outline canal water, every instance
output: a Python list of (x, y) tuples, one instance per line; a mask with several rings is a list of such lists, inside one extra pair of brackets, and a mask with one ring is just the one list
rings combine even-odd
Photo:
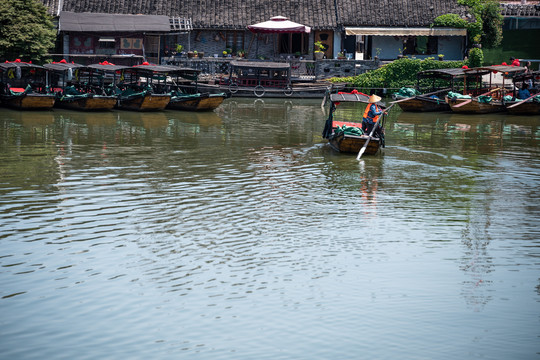
[[(478, 116), (403, 113), (394, 108), (387, 122), (386, 147), (380, 154), (356, 160), (354, 156), (334, 153), (320, 136), (327, 115), (319, 100), (227, 99), (214, 113), (163, 112), (155, 113), (114, 112), (88, 114), (68, 111), (26, 112), (0, 109), (0, 350), (4, 359), (457, 359), (538, 359), (540, 355), (540, 136), (540, 117), (513, 117), (502, 114)], [(349, 120), (363, 112), (341, 103), (337, 117)]]

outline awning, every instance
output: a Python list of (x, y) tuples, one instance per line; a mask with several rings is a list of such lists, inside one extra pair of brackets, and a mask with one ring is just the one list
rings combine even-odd
[(345, 27), (345, 31), (346, 35), (363, 35), (386, 36), (467, 36), (467, 30), (463, 28), (413, 28), (371, 27)]
[(169, 17), (158, 15), (137, 15), (115, 14), (93, 13), (81, 13), (67, 12), (61, 11), (59, 18), (59, 31), (94, 32), (170, 32), (170, 24)]

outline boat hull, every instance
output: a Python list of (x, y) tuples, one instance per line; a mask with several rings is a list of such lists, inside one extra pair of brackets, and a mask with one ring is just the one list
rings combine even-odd
[[(351, 153), (358, 154), (361, 149), (365, 144), (369, 137), (366, 135), (358, 136), (345, 134), (341, 132), (341, 133), (331, 135), (328, 140), (331, 147), (335, 150), (342, 153)], [(364, 153), (366, 155), (375, 155), (378, 151), (380, 147), (381, 143), (380, 138), (372, 137), (368, 144)]]
[(451, 100), (447, 98), (446, 100), (450, 106), (452, 111), (456, 113), (480, 114), (501, 112), (506, 111), (505, 106), (501, 102), (497, 101), (493, 101), (490, 103), (481, 103), (474, 99), (468, 103), (459, 107), (455, 106), (471, 99), (459, 99)]
[(101, 111), (112, 110), (115, 106), (117, 102), (117, 98), (112, 96), (94, 96), (90, 97), (83, 97), (71, 99), (57, 99), (55, 105), (55, 106), (68, 109), (82, 111)]
[(167, 109), (179, 110), (192, 111), (211, 111), (215, 109), (221, 105), (227, 96), (224, 94), (206, 94), (195, 97), (173, 97), (167, 106)]
[(540, 102), (530, 101), (525, 102), (515, 107), (509, 108), (507, 107), (511, 105), (517, 103), (517, 101), (512, 101), (514, 102), (506, 102), (505, 105), (507, 106), (506, 109), (510, 114), (521, 115), (536, 115), (540, 114)]
[(118, 109), (137, 111), (157, 111), (164, 110), (170, 101), (171, 97), (169, 94), (147, 94), (149, 93), (123, 98), (119, 97), (117, 105)]
[[(447, 111), (451, 111), (450, 106), (445, 100), (441, 99), (424, 98), (420, 98), (416, 97), (408, 100), (397, 103), (402, 111), (413, 112), (426, 112)], [(398, 97), (397, 100), (401, 100)]]
[(43, 110), (52, 109), (55, 103), (55, 99), (54, 95), (50, 94), (26, 94), (22, 95), (2, 95), (0, 98), (3, 105), (9, 107), (20, 110)]
[(214, 93), (229, 92), (231, 93), (231, 97), (266, 98), (323, 98), (327, 92), (331, 92), (335, 88), (330, 84), (320, 84), (294, 85), (290, 88), (251, 87), (219, 85), (203, 84), (199, 83), (198, 86), (199, 91)]

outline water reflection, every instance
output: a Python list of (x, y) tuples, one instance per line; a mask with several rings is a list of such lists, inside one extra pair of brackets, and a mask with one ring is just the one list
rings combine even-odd
[[(500, 333), (534, 348), (537, 338), (537, 319), (532, 315), (538, 302), (538, 256), (537, 229), (539, 170), (537, 121), (500, 117), (471, 118), (444, 114), (423, 115), (394, 112), (388, 120), (387, 147), (379, 155), (356, 161), (354, 156), (339, 154), (330, 149), (320, 135), (327, 116), (318, 101), (229, 99), (213, 113), (166, 112), (158, 113), (111, 112), (98, 114), (61, 111), (0, 115), (0, 218), (2, 305), (5, 326), (2, 342), (15, 351), (13, 358), (42, 356), (43, 342), (56, 344), (75, 358), (89, 338), (95, 339), (87, 357), (100, 358), (110, 345), (127, 344), (142, 358), (168, 358), (179, 348), (185, 357), (226, 358), (281, 357), (285, 351), (295, 358), (310, 358), (305, 354), (326, 353), (328, 358), (351, 358), (361, 352), (372, 358), (397, 358), (404, 348), (427, 358), (460, 358), (462, 350), (441, 355), (441, 348), (470, 339), (466, 346), (481, 357), (498, 357)], [(339, 325), (339, 330), (318, 327), (322, 311), (327, 320)], [(24, 118), (38, 115), (48, 119), (24, 126)], [(358, 109), (342, 108), (345, 117), (358, 118)], [(388, 350), (381, 337), (398, 345), (399, 351)], [(411, 334), (411, 323), (423, 324)]]

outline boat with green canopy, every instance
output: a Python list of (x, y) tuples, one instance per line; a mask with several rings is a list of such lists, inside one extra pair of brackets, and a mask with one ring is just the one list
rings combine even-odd
[[(222, 104), (225, 99), (229, 97), (230, 93), (226, 92), (214, 93), (200, 93), (198, 87), (198, 78), (201, 71), (193, 68), (184, 68), (172, 66), (165, 66), (171, 69), (168, 74), (171, 84), (171, 99), (167, 106), (167, 109), (190, 111), (212, 111)], [(189, 85), (182, 85), (180, 78), (190, 81)], [(195, 86), (191, 86), (194, 82)]]
[(17, 59), (12, 62), (8, 62), (0, 63), (0, 100), (2, 105), (20, 110), (43, 110), (52, 109), (55, 102), (55, 96), (50, 92), (48, 72), (44, 67)]
[[(465, 74), (464, 81), (464, 88), (462, 94), (456, 93), (450, 93), (446, 96), (446, 100), (449, 104), (452, 111), (457, 113), (480, 114), (506, 111), (503, 101), (504, 96), (513, 89), (506, 89), (505, 82), (509, 79), (516, 75), (525, 71), (524, 67), (505, 65), (492, 65), (488, 66), (477, 67), (463, 70)], [(502, 83), (494, 83), (494, 75), (502, 73)], [(489, 75), (488, 82), (483, 79), (486, 75)]]
[(58, 107), (81, 111), (99, 111), (112, 110), (116, 104), (117, 100), (116, 96), (106, 94), (103, 81), (104, 77), (101, 71), (75, 63), (70, 63), (65, 60), (43, 65), (51, 73), (51, 85), (56, 96), (55, 107)]
[[(377, 131), (367, 134), (362, 129), (362, 117), (358, 111), (352, 112), (356, 118), (350, 118), (343, 117), (343, 120), (337, 111), (341, 103), (347, 103), (361, 111), (365, 106), (369, 106), (370, 96), (366, 94), (354, 90), (350, 93), (341, 92), (329, 94), (330, 106), (330, 111), (322, 134), (323, 138), (327, 139), (331, 148), (338, 152), (360, 154), (360, 151), (364, 148), (363, 154), (370, 155), (376, 154), (380, 148), (385, 146), (384, 137), (384, 128), (386, 116), (381, 116), (381, 120), (376, 122), (374, 129), (378, 128)], [(386, 108), (382, 102), (376, 102), (382, 108)], [(337, 114), (339, 119), (335, 119)], [(341, 105), (343, 108), (347, 105)]]
[[(398, 104), (402, 111), (420, 112), (451, 111), (450, 107), (445, 99), (446, 92), (454, 90), (458, 81), (461, 83), (464, 77), (464, 69), (460, 68), (444, 68), (442, 69), (434, 69), (421, 71), (417, 73), (417, 81), (416, 88), (403, 87), (397, 92), (393, 94), (394, 102)], [(425, 87), (426, 83), (430, 83), (430, 92), (426, 93), (421, 93), (418, 89)]]

